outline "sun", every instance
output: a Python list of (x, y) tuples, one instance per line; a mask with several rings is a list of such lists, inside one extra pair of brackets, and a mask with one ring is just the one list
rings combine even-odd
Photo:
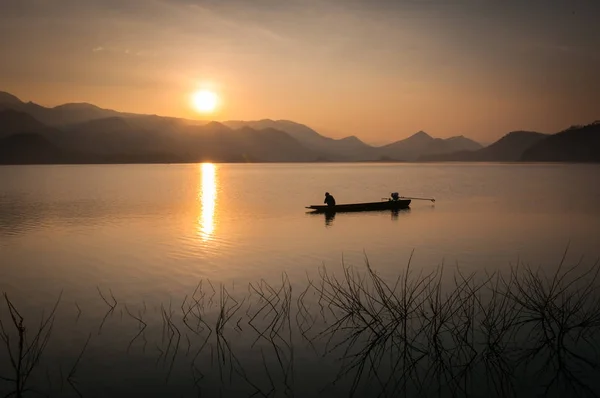
[(209, 113), (213, 112), (217, 108), (218, 102), (218, 96), (214, 92), (207, 90), (202, 90), (195, 92), (192, 96), (192, 104), (195, 110), (201, 113)]

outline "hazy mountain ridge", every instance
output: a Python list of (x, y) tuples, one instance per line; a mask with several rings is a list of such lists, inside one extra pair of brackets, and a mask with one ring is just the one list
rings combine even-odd
[[(284, 132), (268, 129), (258, 131), (250, 128), (234, 130), (218, 122), (214, 122), (198, 126), (168, 121), (157, 128), (147, 128), (153, 123), (147, 123), (139, 118), (134, 119), (118, 117), (96, 119), (69, 125), (59, 129), (49, 127), (37, 121), (27, 113), (10, 110), (0, 111), (0, 138), (26, 133), (31, 133), (43, 139), (60, 150), (60, 154), (56, 152), (55, 162), (127, 162), (139, 160), (145, 162), (151, 162), (165, 160), (171, 162), (188, 162), (211, 161), (228, 162), (316, 161), (319, 155), (310, 151)], [(13, 152), (26, 153), (22, 147), (14, 147), (9, 143), (0, 141), (3, 147), (1, 163), (5, 163), (9, 152), (7, 147), (14, 148)], [(35, 164), (43, 160), (34, 160), (28, 153), (26, 158)], [(46, 155), (39, 158), (52, 163)]]
[[(229, 162), (383, 161), (516, 161), (524, 160), (575, 161), (583, 156), (588, 161), (598, 161), (598, 122), (587, 126), (577, 126), (555, 135), (523, 131), (511, 132), (486, 148), (462, 135), (440, 140), (420, 131), (405, 139), (381, 146), (370, 146), (354, 136), (337, 139), (326, 137), (305, 125), (287, 120), (273, 120), (208, 122), (169, 117), (125, 113), (104, 109), (85, 103), (72, 103), (46, 108), (31, 102), (25, 103), (9, 93), (0, 92), (0, 158), (0, 163), (7, 163), (7, 158), (14, 159), (21, 153), (32, 163), (37, 153), (40, 162), (94, 163), (99, 162), (193, 162), (206, 161)], [(37, 149), (27, 153), (27, 145)], [(568, 148), (570, 154), (562, 154), (563, 148)]]
[(533, 145), (547, 137), (548, 135), (542, 133), (526, 131), (513, 131), (504, 136), (489, 146), (476, 150), (466, 150), (442, 154), (435, 154), (423, 156), (418, 160), (425, 161), (499, 161), (504, 162), (519, 161), (526, 150)]
[[(197, 121), (151, 115), (128, 114), (100, 108), (89, 103), (71, 103), (48, 108), (32, 103), (25, 103), (7, 92), (0, 95), (0, 109), (9, 109), (27, 114), (45, 125), (60, 129), (51, 138), (52, 142), (70, 151), (88, 152), (92, 154), (137, 153), (148, 151), (167, 150), (180, 158), (194, 161), (198, 156), (235, 161), (346, 161), (415, 160), (421, 153), (422, 149), (411, 144), (413, 137), (382, 147), (372, 147), (354, 136), (337, 139), (326, 137), (305, 125), (287, 120), (227, 121), (222, 123)], [(441, 147), (437, 152), (451, 151), (464, 148), (452, 144), (452, 139), (446, 140), (436, 139), (427, 136), (427, 141), (435, 142)], [(177, 134), (205, 134), (204, 141), (198, 140), (184, 144), (175, 144), (182, 140)], [(215, 137), (209, 138), (209, 129), (227, 135), (219, 140)], [(268, 134), (252, 134), (246, 127), (256, 130), (275, 130)], [(237, 141), (231, 138), (238, 129), (244, 130), (246, 135), (236, 135)], [(278, 136), (274, 131), (288, 136), (291, 140)], [(423, 151), (430, 154), (425, 145)]]
[(6, 92), (0, 91), (0, 107), (2, 103), (3, 104), (12, 104), (16, 105), (24, 103), (17, 97), (16, 96)]
[(399, 141), (377, 148), (379, 156), (392, 160), (398, 160), (415, 161), (424, 156), (447, 153), (464, 150), (476, 150), (483, 147), (474, 141), (462, 136), (445, 139), (434, 138), (422, 131), (420, 131), (404, 140)]
[(17, 133), (0, 138), (0, 164), (20, 164), (43, 163), (52, 163), (55, 159), (62, 158), (63, 152), (42, 135), (34, 133)]
[(422, 157), (418, 160), (427, 161), (497, 161), (510, 162), (514, 161), (533, 162), (600, 162), (600, 120), (587, 125), (576, 125), (555, 134), (545, 134), (534, 132), (520, 131), (511, 132), (489, 146), (476, 151), (465, 151)]
[(1, 138), (19, 133), (40, 132), (50, 130), (50, 128), (39, 121), (29, 114), (11, 109), (0, 110), (0, 138)]
[(372, 148), (357, 138), (351, 139), (348, 137), (341, 139), (334, 139), (323, 136), (306, 125), (286, 120), (278, 120), (264, 119), (256, 121), (227, 121), (223, 123), (232, 128), (240, 128), (245, 126), (257, 129), (261, 129), (270, 128), (283, 131), (306, 147), (318, 153), (321, 159), (335, 161), (354, 160), (358, 158), (366, 158), (360, 160), (367, 160), (371, 157), (369, 152)]
[(125, 115), (125, 114), (112, 110), (103, 109), (89, 104), (85, 104), (87, 106), (82, 106), (83, 104), (66, 104), (51, 108), (46, 107), (30, 102), (25, 103), (10, 93), (0, 92), (0, 110), (10, 109), (26, 113), (32, 116), (40, 122), (48, 126), (62, 126), (74, 123), (114, 116)]
[(582, 126), (575, 126), (548, 137), (528, 148), (522, 155), (521, 160), (526, 161), (561, 162), (600, 162), (600, 121), (596, 121), (588, 125)]
[(368, 145), (355, 136), (351, 136), (340, 139), (334, 139), (323, 136), (309, 127), (292, 121), (263, 119), (258, 121), (228, 121), (223, 123), (231, 127), (249, 126), (255, 128), (271, 127), (286, 132), (305, 146), (319, 153), (323, 159), (334, 161), (375, 161), (380, 160), (413, 161), (425, 154), (442, 153), (464, 150), (475, 150), (481, 148), (481, 145), (472, 140), (461, 136), (446, 139), (434, 138), (421, 131), (405, 139), (378, 147)]

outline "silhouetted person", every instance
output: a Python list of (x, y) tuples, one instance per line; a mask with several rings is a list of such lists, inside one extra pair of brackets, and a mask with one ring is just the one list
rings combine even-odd
[(325, 194), (325, 198), (324, 203), (331, 207), (331, 206), (335, 206), (336, 202), (334, 197), (327, 192)]

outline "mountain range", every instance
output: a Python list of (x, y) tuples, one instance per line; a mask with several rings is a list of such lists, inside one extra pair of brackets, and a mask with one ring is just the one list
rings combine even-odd
[[(552, 140), (535, 150), (532, 145), (542, 144), (553, 136), (530, 132), (513, 132), (487, 147), (462, 136), (445, 139), (435, 138), (421, 131), (403, 140), (380, 146), (370, 146), (354, 136), (338, 139), (326, 137), (305, 125), (286, 120), (206, 122), (177, 118), (119, 112), (85, 103), (71, 103), (49, 108), (30, 102), (24, 102), (12, 94), (0, 91), (0, 164), (63, 163), (166, 163), (211, 161), (218, 162), (297, 162), (334, 161), (437, 161), (450, 160), (473, 161), (499, 161), (554, 159), (561, 148), (566, 148), (565, 140), (573, 143), (572, 155), (561, 157), (566, 161), (572, 161), (583, 152), (577, 150), (578, 145), (587, 145), (588, 135), (596, 135), (596, 125), (577, 127), (584, 132), (571, 129), (566, 137)], [(586, 159), (594, 159), (594, 150), (588, 148)]]
[(527, 131), (517, 131), (511, 132), (489, 146), (473, 151), (459, 151), (450, 153), (420, 156), (420, 161), (459, 161), (464, 162), (475, 161), (498, 162), (569, 162), (592, 163), (600, 162), (600, 120), (587, 125), (575, 125), (555, 134), (545, 134)]

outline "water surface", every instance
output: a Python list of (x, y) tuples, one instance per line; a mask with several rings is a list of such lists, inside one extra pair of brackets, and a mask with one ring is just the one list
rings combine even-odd
[[(282, 278), (298, 293), (319, 274), (321, 266), (334, 273), (342, 270), (342, 264), (364, 270), (366, 259), (385, 278), (391, 278), (404, 270), (410, 258), (414, 272), (428, 272), (442, 265), (451, 272), (458, 267), (465, 272), (507, 271), (510, 265), (520, 262), (553, 269), (568, 246), (567, 262), (593, 262), (600, 254), (600, 189), (597, 183), (600, 165), (526, 164), (372, 164), (239, 164), (16, 166), (0, 167), (0, 290), (7, 293), (25, 317), (39, 317), (42, 309), (49, 309), (62, 290), (61, 315), (69, 322), (77, 321), (78, 331), (62, 329), (57, 341), (65, 341), (65, 358), (81, 349), (89, 330), (94, 330), (91, 346), (102, 352), (87, 354), (90, 362), (110, 373), (109, 358), (123, 358), (123, 350), (135, 333), (122, 336), (120, 324), (113, 318), (99, 334), (99, 324), (109, 307), (100, 297), (99, 290), (110, 301), (113, 294), (123, 320), (124, 304), (139, 311), (145, 306), (155, 324), (164, 324), (160, 307), (178, 307), (185, 296), (191, 297), (200, 280), (211, 283), (218, 298), (222, 287), (233, 295), (248, 293), (250, 283), (281, 284)], [(436, 203), (415, 200), (407, 212), (339, 213), (332, 217), (307, 213), (305, 206), (322, 203), (325, 190), (333, 194), (338, 203), (377, 201), (395, 191), (405, 196), (434, 197)], [(148, 360), (128, 356), (138, 366), (148, 366)]]

